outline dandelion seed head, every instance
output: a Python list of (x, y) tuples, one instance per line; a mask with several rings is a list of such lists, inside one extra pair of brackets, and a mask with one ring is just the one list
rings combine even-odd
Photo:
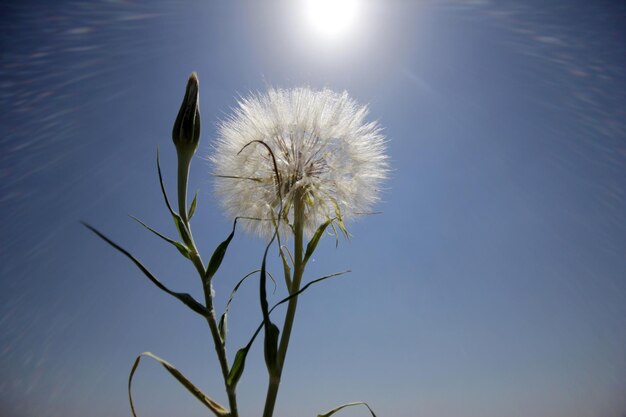
[(386, 178), (388, 168), (384, 137), (377, 122), (365, 122), (368, 109), (352, 100), (346, 92), (337, 93), (327, 89), (317, 91), (306, 88), (291, 89), (271, 89), (265, 94), (255, 94), (240, 100), (232, 115), (221, 124), (211, 160), (216, 178), (216, 191), (229, 217), (249, 218), (243, 222), (248, 230), (267, 237), (274, 233), (273, 219), (279, 220), (281, 232), (286, 232), (293, 221), (293, 206), (296, 198), (301, 198), (304, 203), (304, 231), (310, 235), (326, 220), (339, 217), (344, 221), (366, 212), (378, 200), (380, 183)]

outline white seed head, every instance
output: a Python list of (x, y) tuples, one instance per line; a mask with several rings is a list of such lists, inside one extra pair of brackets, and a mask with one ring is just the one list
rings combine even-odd
[(380, 182), (387, 176), (387, 157), (385, 153), (385, 139), (377, 122), (364, 122), (368, 111), (367, 106), (360, 106), (344, 92), (339, 94), (327, 89), (316, 91), (306, 88), (289, 89), (271, 89), (265, 94), (257, 94), (240, 100), (233, 114), (220, 125), (214, 152), (210, 159), (214, 165), (217, 192), (229, 216), (259, 219), (243, 221), (247, 229), (268, 238), (275, 231), (272, 219), (277, 219), (281, 209), (280, 229), (283, 233), (293, 221), (294, 198), (301, 198), (304, 203), (304, 231), (310, 236), (324, 221), (341, 216), (342, 221), (367, 212), (378, 199)]

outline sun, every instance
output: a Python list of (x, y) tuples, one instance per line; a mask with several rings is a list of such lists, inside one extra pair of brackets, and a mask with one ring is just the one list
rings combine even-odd
[(358, 6), (357, 0), (305, 0), (305, 10), (307, 18), (312, 27), (320, 36), (331, 39), (336, 38), (347, 33), (354, 24)]

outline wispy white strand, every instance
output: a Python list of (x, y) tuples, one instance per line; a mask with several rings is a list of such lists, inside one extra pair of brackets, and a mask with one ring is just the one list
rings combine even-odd
[[(271, 89), (265, 94), (257, 94), (241, 99), (233, 114), (220, 125), (214, 153), (211, 157), (216, 177), (216, 190), (229, 216), (260, 219), (243, 221), (248, 230), (266, 237), (273, 235), (274, 227), (271, 219), (277, 215), (281, 205), (286, 213), (292, 213), (294, 195), (305, 195), (305, 233), (310, 235), (323, 222), (336, 216), (337, 206), (344, 221), (369, 210), (378, 199), (380, 183), (386, 178), (388, 170), (385, 141), (377, 122), (364, 122), (368, 112), (367, 107), (358, 105), (346, 92), (339, 94), (327, 89), (316, 91), (306, 88), (289, 89)], [(280, 179), (280, 188), (277, 181), (272, 157), (267, 148), (254, 141), (263, 141), (272, 151)], [(286, 221), (281, 221), (281, 229), (286, 230), (292, 219), (289, 215)]]

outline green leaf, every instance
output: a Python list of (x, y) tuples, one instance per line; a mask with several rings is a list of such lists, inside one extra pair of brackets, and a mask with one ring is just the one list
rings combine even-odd
[(336, 199), (332, 197), (329, 196), (329, 197), (333, 203), (335, 211), (335, 215), (338, 222), (338, 224), (344, 235), (346, 239), (349, 239), (349, 234), (343, 222), (343, 221), (340, 208), (338, 203)]
[[(268, 316), (279, 306), (289, 301), (290, 299), (298, 296), (312, 285), (325, 280), (331, 278), (345, 274), (351, 272), (350, 270), (341, 272), (328, 275), (314, 280), (306, 284), (306, 285), (296, 292), (283, 299), (274, 305), (268, 312)], [(262, 321), (256, 330), (251, 339), (246, 346), (245, 349), (249, 349), (252, 345), (254, 341), (265, 324), (265, 321)]]
[(351, 272), (350, 269), (346, 271), (340, 272), (324, 276), (320, 278), (314, 280), (308, 283), (296, 292), (283, 299), (274, 305), (269, 311), (269, 313), (273, 312), (275, 308), (287, 302), (291, 299), (299, 295), (311, 286), (322, 281), (345, 274)]
[(327, 227), (332, 223), (334, 219), (330, 219), (320, 225), (307, 245), (307, 246), (303, 262), (305, 265), (314, 252), (318, 243)]
[(226, 240), (225, 240), (219, 244), (212, 255), (208, 265), (207, 270), (204, 277), (204, 282), (205, 284), (210, 281), (219, 268), (222, 262), (228, 247), (235, 234), (235, 230), (238, 218), (234, 220), (232, 231)]
[(171, 291), (160, 282), (142, 263), (126, 250), (111, 240), (99, 231), (90, 225), (84, 222), (81, 223), (114, 248), (130, 259), (159, 289), (173, 296), (182, 302), (193, 311), (205, 317), (209, 317), (210, 313), (207, 308), (198, 302), (190, 295), (186, 293), (179, 293)]
[(278, 374), (279, 369), (278, 354), (278, 346), (280, 330), (274, 323), (270, 322), (265, 326), (264, 349), (264, 355), (267, 367), (270, 374)]
[(278, 227), (277, 221), (273, 211), (272, 212), (272, 220), (274, 228), (276, 232), (276, 238), (280, 256), (282, 261), (284, 277), (287, 289), (290, 291), (292, 286), (291, 273), (291, 269), (288, 262), (286, 257), (285, 252), (287, 252), (291, 258), (293, 266), (293, 259), (287, 248), (283, 248)]
[(191, 220), (195, 212), (197, 201), (198, 192), (196, 192), (196, 193), (189, 209), (187, 218), (189, 219), (187, 220)]
[(259, 291), (261, 307), (263, 316), (263, 323), (265, 331), (264, 346), (264, 354), (267, 367), (270, 374), (274, 374), (278, 373), (278, 340), (279, 330), (277, 326), (270, 321), (269, 314), (266, 290), (266, 279), (267, 275), (266, 270), (266, 262), (268, 251), (273, 242), (274, 238), (278, 235), (276, 230), (273, 237), (266, 247), (261, 266)]
[(174, 223), (179, 234), (181, 238), (185, 243), (186, 244), (191, 246), (192, 242), (186, 226), (185, 225), (181, 217), (176, 213), (175, 213), (171, 216), (173, 216)]
[(236, 179), (249, 180), (254, 182), (263, 183), (271, 183), (275, 180), (272, 178), (250, 177), (235, 176), (227, 175), (213, 175), (218, 178), (232, 179)]
[[(242, 147), (238, 153), (239, 154), (246, 148), (250, 145), (254, 143), (258, 143), (266, 148), (270, 155), (272, 160), (277, 187), (278, 192), (280, 197), (280, 191), (282, 184), (279, 170), (278, 169), (275, 156), (273, 151), (271, 147), (267, 144), (261, 140), (252, 140)], [(280, 198), (282, 201), (282, 196)]]
[(159, 179), (160, 186), (162, 193), (164, 199), (169, 212), (172, 216), (177, 230), (181, 238), (186, 245), (191, 245), (191, 240), (188, 232), (186, 227), (179, 214), (173, 210), (166, 192), (161, 171), (159, 154), (159, 150), (157, 147), (157, 167)]
[(333, 231), (333, 234), (335, 238), (335, 246), (337, 249), (339, 242), (339, 240), (337, 231), (334, 225), (334, 223), (331, 223), (330, 225)]
[(164, 186), (162, 174), (160, 164), (159, 152), (159, 148), (157, 146), (157, 167), (160, 185), (163, 197), (167, 207), (170, 213), (174, 216), (177, 214), (173, 211), (173, 210), (170, 203)]
[(221, 316), (219, 321), (218, 324), (218, 331), (220, 335), (221, 341), (222, 339), (222, 344), (225, 344), (227, 333), (227, 312), (224, 312)]
[(176, 247), (180, 253), (188, 259), (191, 259), (190, 250), (183, 244), (177, 241), (171, 239), (163, 235), (157, 231), (153, 229), (134, 216), (129, 216), (133, 219), (139, 223), (147, 229), (162, 239)]
[[(218, 330), (220, 330), (220, 335), (222, 331), (221, 326), (223, 321), (223, 330), (224, 334), (222, 337), (222, 341), (225, 341), (225, 337), (227, 332), (226, 324), (227, 326), (227, 318), (231, 304), (237, 291), (246, 279), (256, 273), (260, 272), (260, 270), (256, 270), (247, 274), (241, 279), (238, 282), (234, 288), (231, 293), (228, 301), (226, 305), (224, 313), (222, 315), (218, 324)], [(274, 285), (274, 292), (276, 289), (276, 282), (273, 276), (268, 271), (268, 274)]]
[(365, 405), (363, 406), (367, 407), (370, 412), (372, 417), (376, 417), (375, 413), (373, 411), (366, 402), (351, 402), (351, 403), (347, 403), (339, 406), (323, 414), (319, 414), (318, 417), (329, 417), (336, 413), (338, 411), (344, 408), (354, 406), (361, 405)]
[(221, 405), (210, 398), (206, 395), (186, 378), (186, 377), (171, 364), (157, 356), (149, 352), (144, 352), (136, 358), (130, 373), (128, 384), (128, 391), (131, 409), (133, 416), (137, 417), (132, 397), (132, 393), (131, 391), (133, 378), (142, 356), (149, 357), (157, 361), (193, 395), (208, 408), (218, 417), (226, 417), (230, 415), (229, 411)]
[(242, 375), (244, 370), (246, 357), (250, 346), (245, 346), (247, 347), (242, 348), (237, 352), (235, 357), (234, 362), (227, 377), (227, 385), (230, 387), (235, 387)]

